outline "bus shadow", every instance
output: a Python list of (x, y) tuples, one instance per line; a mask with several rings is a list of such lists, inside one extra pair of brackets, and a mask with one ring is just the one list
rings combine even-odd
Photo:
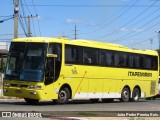
[[(66, 104), (58, 104), (51, 101), (39, 101), (37, 104), (33, 105), (30, 106), (40, 106), (55, 105), (61, 105), (59, 106), (64, 105), (73, 105), (88, 104), (120, 104), (120, 103), (124, 104), (128, 104), (133, 103), (131, 104), (135, 103), (133, 104), (138, 103), (152, 102), (156, 102), (158, 100), (144, 100), (144, 99), (137, 102), (122, 102), (119, 100), (115, 99), (114, 101), (110, 102), (105, 102), (99, 101), (97, 102), (93, 102), (89, 100), (74, 100), (70, 101)], [(27, 105), (27, 106), (31, 104), (27, 104), (25, 101), (19, 100), (21, 101), (16, 100), (18, 101), (13, 101), (9, 100), (11, 101), (0, 101), (0, 104), (5, 104), (20, 105)]]

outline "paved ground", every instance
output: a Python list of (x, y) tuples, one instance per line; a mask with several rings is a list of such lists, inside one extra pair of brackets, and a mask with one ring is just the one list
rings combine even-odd
[[(9, 111), (16, 112), (16, 111), (21, 113), (28, 112), (33, 112), (33, 113), (37, 111), (41, 113), (44, 117), (45, 116), (44, 120), (50, 120), (63, 119), (61, 118), (72, 120), (80, 120), (78, 119), (87, 120), (113, 120), (150, 120), (154, 118), (152, 117), (143, 117), (145, 116), (138, 118), (137, 116), (129, 117), (110, 117), (107, 115), (114, 115), (118, 113), (114, 111), (118, 111), (119, 114), (124, 113), (126, 113), (130, 111), (132, 113), (139, 113), (144, 114), (144, 112), (151, 113), (155, 113), (159, 115), (159, 116), (159, 117), (154, 117), (155, 120), (160, 120), (160, 116), (159, 111), (160, 113), (160, 100), (153, 100), (145, 101), (147, 100), (142, 100), (139, 102), (130, 102), (124, 103), (119, 101), (115, 101), (112, 103), (101, 103), (103, 102), (96, 103), (92, 103), (88, 101), (74, 101), (67, 103), (69, 104), (61, 105), (54, 104), (50, 101), (42, 101), (37, 105), (27, 105), (24, 101), (23, 99), (1, 99), (0, 102), (0, 111)], [(21, 118), (17, 118), (19, 119), (14, 119), (16, 120), (23, 119)], [(35, 119), (33, 118), (29, 118), (29, 120)], [(41, 117), (40, 120), (42, 119)]]

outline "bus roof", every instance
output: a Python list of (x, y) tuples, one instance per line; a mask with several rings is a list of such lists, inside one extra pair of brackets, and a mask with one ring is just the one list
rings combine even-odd
[(110, 50), (124, 51), (126, 52), (137, 53), (145, 54), (154, 55), (158, 56), (158, 52), (153, 50), (144, 50), (132, 49), (121, 45), (115, 44), (104, 42), (100, 42), (88, 40), (81, 39), (73, 40), (69, 40), (66, 38), (56, 38), (40, 37), (28, 37), (24, 38), (21, 38), (13, 39), (12, 42), (38, 42), (36, 43), (41, 42), (48, 43), (55, 42), (74, 45), (81, 46), (83, 46), (97, 48), (105, 49)]

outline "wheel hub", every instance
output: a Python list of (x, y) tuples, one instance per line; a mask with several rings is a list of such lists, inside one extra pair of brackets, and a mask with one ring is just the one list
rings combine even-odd
[(123, 93), (124, 98), (127, 99), (128, 99), (128, 93), (129, 92), (125, 91)]
[(59, 98), (63, 100), (67, 99), (66, 98), (66, 92), (65, 91), (61, 91), (59, 95)]

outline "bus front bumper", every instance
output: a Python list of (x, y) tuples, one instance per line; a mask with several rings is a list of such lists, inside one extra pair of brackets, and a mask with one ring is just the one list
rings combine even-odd
[(38, 100), (43, 99), (45, 98), (45, 93), (43, 96), (43, 90), (38, 90), (30, 89), (16, 88), (3, 87), (3, 95), (6, 96), (18, 97), (23, 98), (40, 99)]

